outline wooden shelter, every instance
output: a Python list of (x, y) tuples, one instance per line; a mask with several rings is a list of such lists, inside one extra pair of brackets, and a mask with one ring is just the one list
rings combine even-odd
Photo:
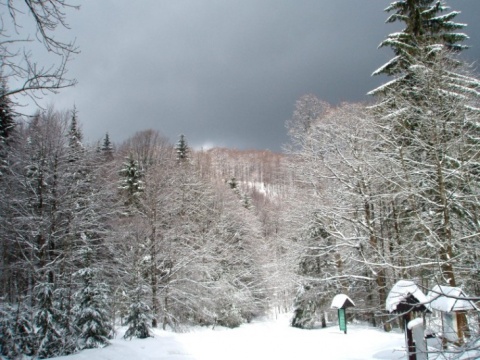
[(474, 302), (469, 299), (462, 289), (455, 287), (436, 285), (433, 289), (429, 291), (428, 296), (431, 308), (441, 313), (442, 325), (442, 340), (445, 346), (445, 341), (454, 342), (462, 341), (464, 336), (468, 336), (468, 324), (463, 324), (463, 327), (457, 320), (458, 316), (457, 315), (471, 310), (480, 311)]
[(416, 349), (413, 337), (412, 329), (408, 325), (411, 320), (413, 320), (413, 315), (415, 312), (419, 312), (423, 313), (431, 311), (429, 304), (429, 300), (415, 282), (408, 280), (400, 280), (393, 286), (388, 295), (386, 302), (386, 310), (390, 313), (398, 314), (402, 316), (404, 324), (404, 329), (406, 336), (406, 344), (408, 351), (408, 360), (416, 360)]

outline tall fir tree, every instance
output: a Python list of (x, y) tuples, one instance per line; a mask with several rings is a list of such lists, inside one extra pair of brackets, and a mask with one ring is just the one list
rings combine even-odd
[[(80, 289), (76, 294), (77, 304), (75, 308), (76, 324), (79, 330), (79, 338), (78, 345), (79, 349), (86, 349), (103, 347), (109, 344), (108, 340), (112, 334), (112, 327), (109, 321), (108, 312), (107, 296), (108, 290), (107, 285), (99, 280), (98, 275), (98, 269), (95, 268), (94, 259), (95, 261), (94, 250), (88, 244), (84, 244), (84, 247), (80, 250), (83, 264), (83, 267), (74, 274), (81, 282)], [(82, 233), (84, 242), (88, 241), (87, 236)]]
[(110, 139), (108, 132), (107, 132), (104, 137), (102, 145), (100, 148), (100, 150), (104, 157), (107, 161), (113, 160), (113, 151), (114, 153), (113, 145)]
[(72, 114), (70, 123), (69, 136), (69, 147), (73, 149), (78, 149), (84, 146), (82, 144), (83, 136), (83, 135), (79, 127), (78, 120), (78, 112), (75, 106), (73, 107)]
[(125, 206), (129, 207), (130, 206), (138, 203), (138, 199), (140, 195), (144, 190), (144, 185), (142, 179), (142, 174), (138, 166), (138, 162), (134, 160), (131, 154), (127, 159), (119, 173), (120, 173), (121, 179), (118, 188), (124, 199)]
[[(462, 264), (455, 269), (456, 259), (461, 252), (468, 258), (468, 250), (458, 238), (469, 237), (478, 232), (478, 221), (478, 208), (471, 203), (477, 199), (471, 189), (478, 189), (478, 181), (474, 180), (476, 171), (469, 165), (478, 162), (478, 141), (470, 141), (478, 136), (478, 127), (472, 124), (478, 123), (479, 113), (480, 81), (464, 74), (464, 64), (455, 54), (467, 47), (462, 44), (469, 36), (458, 31), (467, 25), (452, 21), (460, 12), (449, 10), (444, 1), (436, 0), (404, 0), (393, 2), (385, 11), (393, 13), (386, 22), (403, 22), (406, 29), (390, 35), (379, 45), (391, 47), (395, 54), (394, 58), (373, 73), (394, 76), (392, 80), (369, 93), (378, 96), (379, 102), (372, 107), (381, 139), (378, 149), (393, 169), (384, 178), (389, 179), (396, 216), (395, 222), (401, 238), (407, 240), (411, 246), (422, 247), (415, 253), (436, 264), (435, 268), (424, 264), (419, 271), (409, 275), (457, 286)], [(465, 315), (458, 315), (459, 330), (465, 326), (466, 320)], [(437, 244), (433, 250), (431, 244)]]
[(394, 51), (395, 57), (374, 72), (373, 75), (383, 74), (391, 76), (404, 73), (410, 66), (415, 64), (419, 57), (423, 57), (421, 52), (429, 52), (439, 47), (443, 47), (447, 50), (460, 51), (466, 48), (466, 45), (459, 44), (469, 38), (467, 35), (456, 31), (464, 28), (467, 24), (457, 23), (451, 21), (460, 13), (456, 11), (447, 12), (450, 8), (446, 6), (444, 1), (436, 0), (399, 0), (391, 3), (385, 10), (387, 12), (394, 12), (387, 19), (386, 23), (403, 22), (406, 27), (401, 31), (390, 34), (385, 40), (380, 43), (379, 47), (389, 47)]
[(40, 358), (46, 358), (63, 355), (63, 345), (64, 337), (62, 333), (62, 329), (59, 326), (59, 319), (60, 315), (54, 304), (54, 284), (47, 280), (48, 281), (38, 283), (35, 289), (37, 304), (34, 319), (37, 330), (37, 344), (36, 355)]
[(129, 326), (128, 327), (124, 335), (124, 339), (130, 339), (133, 337), (144, 339), (152, 336), (150, 326), (152, 319), (151, 309), (145, 301), (146, 295), (148, 291), (147, 287), (140, 284), (138, 284), (136, 288), (132, 291), (131, 300), (125, 325)]
[(3, 146), (3, 143), (7, 142), (11, 135), (13, 131), (15, 126), (15, 122), (13, 112), (13, 104), (8, 96), (4, 95), (9, 92), (8, 91), (6, 82), (4, 78), (3, 79), (0, 74), (0, 151)]
[(304, 279), (296, 295), (294, 302), (294, 313), (290, 324), (294, 327), (303, 328), (312, 328), (320, 316), (322, 323), (322, 327), (326, 326), (325, 312), (329, 307), (329, 303), (331, 299), (331, 294), (335, 292), (339, 286), (325, 278), (333, 277), (337, 274), (339, 265), (333, 239), (327, 231), (318, 214), (313, 214), (307, 231), (302, 240), (304, 246), (306, 250), (302, 255), (299, 262), (298, 271), (299, 275)]
[(15, 306), (5, 303), (0, 304), (0, 354), (9, 359), (14, 359), (21, 358), (25, 355), (30, 356), (34, 355), (36, 347), (35, 328), (32, 323), (31, 318), (31, 309), (23, 304), (19, 304)]
[(177, 156), (177, 160), (180, 162), (184, 162), (188, 160), (189, 158), (189, 152), (190, 152), (185, 135), (181, 134), (175, 148)]

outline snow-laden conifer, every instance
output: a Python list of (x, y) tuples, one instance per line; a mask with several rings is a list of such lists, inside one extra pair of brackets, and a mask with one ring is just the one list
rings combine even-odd
[[(394, 199), (392, 203), (395, 216), (392, 220), (396, 227), (398, 242), (414, 247), (416, 256), (424, 260), (418, 266), (422, 272), (409, 269), (409, 273), (423, 279), (440, 278), (440, 283), (455, 287), (458, 282), (472, 283), (464, 269), (466, 265), (474, 262), (469, 246), (459, 239), (475, 238), (474, 234), (478, 234), (478, 208), (474, 203), (478, 201), (478, 181), (477, 170), (479, 149), (478, 106), (480, 95), (480, 81), (467, 74), (466, 66), (455, 54), (466, 47), (460, 43), (469, 37), (456, 31), (467, 26), (452, 21), (459, 13), (454, 11), (444, 14), (448, 9), (443, 1), (398, 1), (388, 6), (387, 11), (395, 11), (388, 21), (403, 21), (406, 26), (402, 32), (389, 36), (380, 46), (389, 46), (394, 50), (397, 60), (376, 72), (395, 76), (394, 80), (370, 92), (377, 96), (378, 102), (372, 107), (376, 125), (380, 135), (377, 155), (389, 170), (380, 170)], [(464, 328), (466, 321), (464, 314), (457, 314), (459, 329)], [(473, 284), (472, 291), (478, 287)]]
[[(468, 39), (468, 35), (458, 32), (458, 30), (465, 28), (467, 24), (457, 23), (452, 20), (460, 13), (456, 11), (450, 11), (443, 0), (400, 0), (391, 3), (384, 11), (392, 13), (387, 19), (386, 23), (400, 22), (404, 23), (405, 27), (402, 31), (393, 33), (380, 43), (379, 48), (384, 47), (390, 47), (394, 51), (395, 57), (374, 72), (373, 74), (400, 75), (411, 66), (415, 64), (417, 58), (425, 51), (434, 47), (441, 48), (450, 51), (460, 51), (468, 47), (460, 43)], [(376, 89), (370, 93), (378, 93)]]
[(33, 355), (36, 347), (35, 330), (31, 320), (31, 310), (24, 305), (23, 304), (14, 306), (3, 301), (0, 305), (0, 353), (7, 358), (12, 359), (20, 358)]
[(34, 317), (35, 327), (36, 325), (37, 343), (35, 355), (41, 358), (47, 358), (62, 355), (63, 343), (64, 339), (61, 326), (59, 321), (60, 315), (54, 305), (54, 293), (53, 284), (47, 281), (37, 283), (35, 290), (37, 302)]
[(76, 325), (79, 329), (78, 340), (78, 348), (82, 349), (103, 347), (109, 344), (108, 340), (112, 335), (112, 329), (108, 312), (108, 286), (98, 278), (98, 271), (95, 267), (94, 258), (94, 252), (87, 244), (81, 250), (83, 267), (77, 271), (74, 275), (80, 282), (78, 291), (75, 295), (77, 305), (74, 310), (76, 321)]
[(15, 125), (13, 110), (13, 104), (8, 95), (7, 96), (8, 90), (6, 81), (3, 77), (0, 71), (0, 151), (5, 145), (5, 144), (11, 136), (13, 132)]
[(140, 284), (135, 288), (133, 290), (131, 296), (131, 300), (127, 316), (125, 323), (128, 327), (123, 338), (130, 339), (133, 337), (144, 339), (152, 336), (150, 329), (152, 318), (151, 309), (145, 301), (148, 290), (146, 286)]
[(175, 149), (177, 156), (177, 160), (180, 162), (184, 162), (188, 160), (189, 156), (189, 152), (190, 152), (187, 141), (184, 135), (182, 134), (181, 134), (177, 143), (175, 147)]
[(125, 162), (119, 172), (121, 176), (120, 182), (118, 188), (120, 192), (124, 199), (125, 204), (126, 208), (132, 205), (138, 204), (139, 197), (144, 190), (144, 185), (142, 179), (143, 175), (139, 168), (138, 162), (132, 158), (131, 154)]

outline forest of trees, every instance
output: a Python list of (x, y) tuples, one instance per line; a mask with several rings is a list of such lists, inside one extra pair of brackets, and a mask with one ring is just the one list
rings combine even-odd
[[(373, 73), (391, 76), (387, 83), (371, 91), (371, 103), (345, 103), (334, 106), (312, 95), (301, 96), (287, 125), (290, 137), (284, 154), (226, 149), (193, 150), (183, 134), (174, 145), (157, 130), (141, 130), (120, 143), (111, 140), (108, 133), (95, 145), (83, 142), (80, 110), (40, 109), (31, 119), (19, 115), (12, 95), (23, 91), (34, 98), (37, 91), (55, 91), (76, 81), (64, 79), (65, 64), (76, 46), (55, 42), (49, 33), (63, 23), (62, 1), (33, 2), (29, 11), (43, 15), (36, 18), (46, 46), (54, 48), (62, 60), (52, 74), (21, 72), (18, 62), (31, 69), (32, 58), (20, 60), (8, 55), (10, 41), (1, 42), (2, 64), (0, 102), (0, 355), (12, 359), (23, 355), (45, 358), (108, 345), (118, 325), (127, 326), (125, 337), (149, 338), (152, 326), (179, 332), (193, 325), (236, 327), (263, 314), (293, 311), (292, 326), (307, 328), (327, 322), (331, 301), (338, 292), (348, 294), (357, 304), (351, 316), (387, 330), (396, 324), (384, 308), (389, 290), (400, 279), (415, 280), (425, 291), (439, 284), (462, 288), (475, 301), (480, 300), (480, 81), (460, 56), (466, 35), (457, 31), (466, 26), (452, 21), (458, 13), (449, 10), (442, 0), (394, 1), (387, 9), (389, 22), (402, 22), (405, 30), (389, 35), (380, 45), (392, 48), (395, 57)], [(479, 320), (462, 313), (457, 319), (465, 334), (460, 340), (458, 351), (480, 340)], [(9, 79), (22, 76), (26, 85), (9, 91)]]

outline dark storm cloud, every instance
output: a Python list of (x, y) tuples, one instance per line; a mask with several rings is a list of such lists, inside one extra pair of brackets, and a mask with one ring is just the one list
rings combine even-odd
[[(182, 132), (195, 147), (207, 145), (279, 150), (287, 140), (285, 121), (291, 117), (296, 100), (303, 94), (312, 93), (322, 99), (334, 103), (365, 100), (367, 92), (386, 80), (369, 75), (392, 56), (391, 51), (376, 47), (389, 33), (398, 30), (398, 25), (384, 24), (387, 14), (382, 11), (391, 1), (331, 0), (299, 0), (295, 1), (263, 0), (232, 1), (228, 0), (146, 0), (135, 2), (128, 0), (85, 1), (80, 11), (68, 14), (73, 34), (82, 52), (70, 65), (70, 74), (79, 80), (79, 85), (51, 99), (57, 106), (70, 108), (76, 103), (86, 137), (92, 141), (99, 139), (108, 131), (114, 141), (121, 141), (138, 131), (149, 128), (157, 129), (174, 143)], [(472, 37), (469, 60), (477, 60), (480, 31), (475, 21), (480, 13), (480, 0), (450, 0), (453, 9), (464, 10), (457, 20), (470, 24), (466, 31)]]

